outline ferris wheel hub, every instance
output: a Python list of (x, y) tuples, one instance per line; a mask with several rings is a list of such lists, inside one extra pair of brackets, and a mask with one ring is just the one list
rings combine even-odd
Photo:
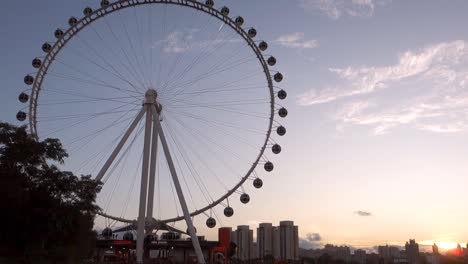
[(156, 99), (158, 95), (157, 91), (151, 88), (145, 92), (145, 104), (157, 104)]

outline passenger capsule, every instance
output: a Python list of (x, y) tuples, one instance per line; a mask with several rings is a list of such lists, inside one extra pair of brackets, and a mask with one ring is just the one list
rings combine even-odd
[(233, 208), (228, 206), (228, 208), (227, 206), (224, 210), (224, 215), (227, 217), (231, 217), (234, 213), (234, 212)]
[(263, 186), (263, 182), (260, 178), (256, 178), (253, 182), (253, 186), (258, 189), (262, 187)]
[(34, 79), (35, 78), (30, 75), (26, 75), (24, 78), (24, 83), (28, 85), (29, 85), (33, 84), (34, 80)]
[(277, 61), (275, 57), (271, 56), (270, 56), (267, 61), (267, 62), (269, 66), (273, 66), (275, 65)]
[(244, 20), (241, 16), (237, 16), (239, 17), (236, 17), (235, 22), (237, 26), (242, 26), (244, 22)]
[(214, 228), (216, 225), (216, 220), (214, 218), (210, 217), (206, 220), (206, 223), (207, 227), (212, 228)]
[(261, 51), (265, 51), (268, 47), (268, 44), (264, 41), (263, 41), (259, 43), (259, 48)]
[(277, 82), (281, 82), (283, 80), (283, 76), (282, 74), (278, 72), (278, 74), (277, 72), (274, 76), (274, 80)]
[(278, 126), (276, 130), (278, 135), (280, 136), (284, 136), (286, 133), (286, 128), (283, 126)]
[(102, 0), (100, 4), (101, 8), (105, 8), (106, 7), (110, 5), (108, 4), (110, 4), (108, 0)]
[(103, 237), (107, 239), (111, 238), (113, 233), (112, 229), (108, 228), (106, 228), (101, 232), (103, 233), (101, 233)]
[(54, 35), (57, 39), (61, 38), (64, 34), (64, 32), (60, 29), (56, 29), (54, 33)]
[(279, 99), (283, 100), (284, 99), (287, 97), (287, 93), (286, 91), (282, 89), (283, 90), (278, 91), (277, 95)]
[(283, 118), (287, 116), (288, 112), (287, 109), (283, 107), (284, 108), (280, 108), (278, 112), (279, 116)]
[(88, 7), (87, 7), (83, 10), (83, 14), (86, 16), (90, 16), (93, 12), (92, 8)]
[(274, 166), (272, 162), (269, 161), (264, 164), (264, 168), (267, 172), (271, 172), (273, 170)]
[(33, 58), (32, 65), (34, 68), (40, 68), (41, 64), (42, 66), (42, 62), (39, 58), (35, 58), (34, 60)]
[(52, 48), (52, 47), (49, 43), (45, 43), (42, 45), (42, 49), (45, 53), (49, 53)]
[(243, 204), (247, 204), (250, 200), (250, 198), (248, 194), (244, 193), (240, 196), (240, 200)]
[(123, 239), (123, 240), (132, 241), (134, 240), (134, 237), (132, 233), (130, 232), (126, 232), (125, 234), (124, 232)]
[(18, 100), (22, 103), (26, 103), (28, 101), (29, 97), (29, 95), (23, 92), (19, 95)]
[(209, 7), (213, 7), (214, 5), (214, 1), (212, 0), (206, 0), (205, 5)]
[(19, 111), (16, 116), (17, 120), (20, 121), (24, 121), (26, 118), (26, 113), (22, 111)]
[(230, 11), (228, 7), (224, 6), (225, 7), (222, 7), (221, 11), (222, 15), (227, 16), (228, 16)]
[(75, 26), (77, 24), (78, 20), (74, 17), (70, 17), (68, 21), (69, 26)]
[(257, 32), (255, 28), (251, 28), (248, 30), (248, 34), (250, 38), (254, 38), (257, 34)]
[(278, 154), (280, 153), (282, 149), (280, 145), (278, 144), (274, 144), (272, 147), (272, 151), (274, 154)]

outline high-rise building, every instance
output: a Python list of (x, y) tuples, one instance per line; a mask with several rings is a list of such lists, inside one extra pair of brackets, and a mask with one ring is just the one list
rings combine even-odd
[(338, 260), (342, 260), (346, 262), (349, 262), (351, 259), (351, 251), (349, 247), (347, 246), (337, 246), (329, 244), (326, 244), (324, 247), (323, 251), (334, 259)]
[(418, 264), (419, 262), (419, 247), (418, 243), (416, 243), (414, 239), (410, 239), (408, 243), (407, 241), (405, 245), (406, 257), (409, 264)]
[(365, 264), (366, 262), (367, 255), (365, 250), (359, 249), (358, 249), (354, 251), (353, 260), (353, 261), (358, 263), (361, 264)]
[(298, 230), (298, 226), (295, 226), (293, 221), (281, 221), (278, 228), (279, 236), (279, 258), (282, 260), (299, 260), (299, 249)]
[(432, 247), (432, 251), (434, 256), (438, 256), (439, 255), (439, 251), (438, 247), (436, 243), (434, 243), (434, 245)]
[(231, 237), (231, 241), (235, 243), (237, 246), (235, 257), (239, 260), (243, 261), (247, 261), (251, 259), (251, 253), (253, 241), (253, 230), (250, 230), (249, 226), (247, 225), (238, 225), (237, 230), (233, 231)]
[(261, 223), (257, 229), (257, 242), (258, 254), (258, 258), (263, 259), (264, 259), (269, 256), (273, 256), (273, 227), (271, 223)]

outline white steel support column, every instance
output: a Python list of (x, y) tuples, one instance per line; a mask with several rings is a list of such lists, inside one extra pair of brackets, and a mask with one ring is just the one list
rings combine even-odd
[[(148, 221), (152, 220), (153, 216), (154, 193), (155, 187), (155, 179), (157, 160), (158, 142), (159, 138), (158, 137), (158, 131), (157, 126), (155, 122), (153, 122), (152, 142), (151, 155), (149, 175), (148, 198), (147, 210), (146, 215)], [(154, 111), (155, 113), (154, 107), (151, 107), (151, 111), (153, 112), (153, 119), (154, 117)]]
[(148, 95), (144, 107), (146, 111), (145, 133), (143, 154), (142, 169), (141, 185), (140, 192), (140, 197), (139, 212), (137, 224), (137, 263), (142, 264), (143, 262), (144, 247), (145, 229), (145, 221), (146, 217), (145, 213), (146, 205), (147, 194), (148, 184), (148, 170), (150, 158), (151, 135), (152, 123), (152, 115), (153, 111), (152, 103), (148, 101)]
[(188, 230), (191, 237), (192, 243), (198, 259), (198, 263), (205, 264), (205, 260), (202, 252), (198, 238), (196, 235), (192, 220), (189, 212), (177, 174), (170, 152), (164, 133), (159, 120), (159, 115), (155, 106), (153, 104), (153, 122), (156, 123), (159, 135), (164, 152), (176, 190), (179, 200), (181, 206), (183, 211), (185, 220), (188, 227)]
[(146, 111), (144, 105), (126, 132), (114, 150), (109, 158), (101, 169), (96, 177), (96, 181), (100, 181), (103, 177), (117, 156), (133, 131), (143, 116), (145, 112)]

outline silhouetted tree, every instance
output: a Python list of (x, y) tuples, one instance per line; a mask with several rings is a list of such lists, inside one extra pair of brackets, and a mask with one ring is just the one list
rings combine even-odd
[(14, 259), (22, 259), (28, 263), (28, 258), (38, 257), (51, 263), (75, 263), (79, 260), (87, 257), (94, 246), (96, 234), (92, 229), (95, 215), (99, 209), (95, 204), (96, 193), (101, 189), (101, 184), (97, 183), (88, 176), (77, 177), (70, 172), (64, 172), (58, 169), (54, 164), (63, 163), (68, 156), (58, 139), (46, 139), (42, 141), (38, 141), (28, 134), (25, 127), (18, 127), (5, 123), (0, 123), (0, 185), (2, 189), (2, 196), (0, 200), (0, 209), (2, 213), (2, 225), (0, 229), (0, 256), (8, 259), (10, 263), (14, 263)]

